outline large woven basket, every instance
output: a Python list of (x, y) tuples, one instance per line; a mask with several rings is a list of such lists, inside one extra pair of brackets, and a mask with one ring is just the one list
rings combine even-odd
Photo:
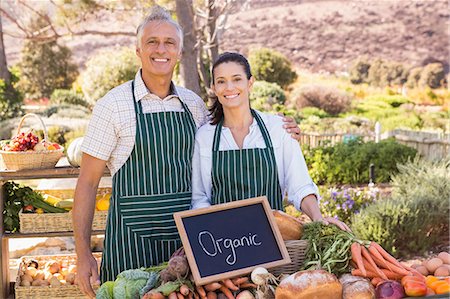
[[(72, 212), (62, 213), (45, 213), (41, 214), (33, 213), (24, 213), (19, 211), (20, 229), (20, 233), (31, 233), (54, 232), (69, 232), (73, 231), (72, 216)], [(92, 230), (105, 230), (108, 211), (95, 211), (92, 226)], [(71, 189), (53, 189), (49, 190), (35, 190), (40, 193), (52, 195), (64, 199), (73, 198), (75, 190)], [(97, 195), (102, 195), (106, 193), (111, 193), (111, 188), (106, 187), (104, 188), (98, 188)]]
[[(69, 232), (73, 231), (72, 216), (72, 212), (70, 211), (66, 213), (45, 213), (41, 214), (33, 213), (24, 213), (19, 211), (20, 229), (20, 233), (32, 233), (55, 232)], [(101, 230), (105, 230), (106, 226), (107, 217), (108, 211), (95, 211), (92, 226), (92, 230), (98, 231)]]
[[(66, 299), (73, 298), (89, 298), (83, 294), (77, 285), (64, 284), (56, 287), (52, 286), (21, 286), (21, 277), (26, 270), (28, 261), (32, 259), (37, 261), (41, 265), (51, 260), (59, 262), (62, 265), (76, 265), (76, 255), (55, 255), (51, 256), (26, 256), (21, 258), (18, 272), (14, 289), (15, 289), (15, 299), (50, 299), (48, 298), (56, 299), (62, 298)], [(101, 254), (97, 253), (93, 253), (99, 264), (100, 264)], [(94, 286), (95, 289), (99, 288)], [(39, 269), (42, 269), (40, 265)]]
[(276, 276), (283, 274), (287, 274), (289, 275), (294, 273), (298, 271), (302, 268), (308, 244), (308, 242), (304, 240), (289, 240), (284, 242), (287, 249), (292, 263), (286, 265), (280, 266), (270, 269), (270, 272)]
[[(46, 150), (37, 152), (31, 151), (20, 152), (12, 151), (6, 151), (0, 150), (0, 154), (2, 158), (4, 166), (9, 170), (37, 169), (44, 168), (53, 168), (59, 160), (63, 154), (64, 149), (63, 148), (56, 150)], [(37, 114), (30, 113), (23, 116), (18, 126), (17, 134), (19, 134), (22, 126), (25, 119), (29, 117), (34, 117), (38, 119), (43, 129), (44, 135), (44, 140), (48, 140), (48, 136), (46, 127), (44, 123), (41, 118)]]

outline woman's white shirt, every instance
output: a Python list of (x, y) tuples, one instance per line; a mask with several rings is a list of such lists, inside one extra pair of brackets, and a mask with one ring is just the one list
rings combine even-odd
[[(302, 198), (314, 193), (318, 199), (319, 196), (318, 188), (313, 182), (308, 172), (304, 157), (299, 144), (283, 127), (283, 122), (281, 117), (275, 115), (257, 112), (261, 117), (269, 133), (273, 145), (275, 158), (277, 163), (279, 183), (283, 194), (288, 194), (288, 201), (294, 205), (297, 210), (300, 210)], [(196, 134), (194, 154), (193, 158), (192, 187), (192, 207), (193, 209), (211, 206), (212, 176), (211, 178), (212, 162), (212, 147), (216, 126), (208, 123), (199, 128)], [(265, 142), (255, 118), (249, 129), (249, 133), (245, 138), (243, 144), (243, 149), (258, 148), (266, 148)], [(219, 151), (234, 150), (239, 149), (233, 137), (229, 128), (222, 127), (221, 136), (219, 147)]]

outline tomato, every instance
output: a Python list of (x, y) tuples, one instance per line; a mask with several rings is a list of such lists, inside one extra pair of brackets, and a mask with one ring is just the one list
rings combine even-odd
[(23, 212), (31, 213), (34, 212), (34, 207), (32, 205), (28, 205), (23, 207)]
[(427, 291), (427, 287), (425, 283), (424, 282), (414, 281), (407, 281), (404, 285), (406, 295), (413, 297), (424, 296), (426, 295)]

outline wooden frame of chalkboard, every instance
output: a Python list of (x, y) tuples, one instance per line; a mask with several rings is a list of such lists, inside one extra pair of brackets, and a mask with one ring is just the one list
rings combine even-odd
[(203, 285), (212, 282), (247, 274), (257, 267), (271, 268), (287, 264), (291, 262), (290, 258), (266, 197), (265, 196), (216, 205), (199, 209), (174, 213), (174, 217), (186, 254), (196, 285)]

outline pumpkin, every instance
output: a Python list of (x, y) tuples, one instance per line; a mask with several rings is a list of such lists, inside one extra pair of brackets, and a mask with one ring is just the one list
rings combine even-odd
[(67, 158), (70, 165), (74, 167), (78, 167), (81, 165), (81, 161), (82, 155), (81, 146), (83, 141), (83, 137), (79, 137), (79, 138), (74, 139), (70, 144), (67, 150)]

